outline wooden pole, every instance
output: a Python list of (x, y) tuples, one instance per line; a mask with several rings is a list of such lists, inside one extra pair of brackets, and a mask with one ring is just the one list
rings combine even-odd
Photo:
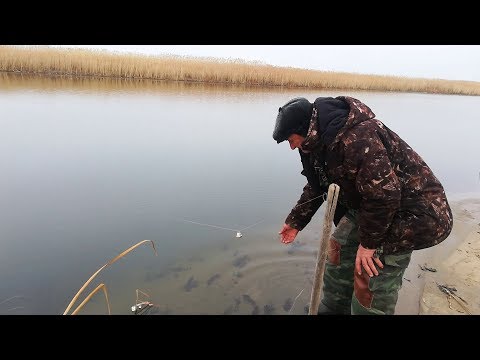
[(323, 231), (319, 250), (317, 254), (317, 260), (314, 279), (312, 289), (308, 316), (309, 315), (317, 315), (323, 282), (323, 275), (324, 273), (326, 256), (329, 250), (329, 242), (333, 220), (339, 193), (339, 186), (335, 184), (329, 184), (328, 192), (323, 225)]

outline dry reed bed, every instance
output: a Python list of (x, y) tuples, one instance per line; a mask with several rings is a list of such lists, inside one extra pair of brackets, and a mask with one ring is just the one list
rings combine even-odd
[(222, 94), (225, 96), (236, 96), (236, 94), (253, 93), (288, 93), (295, 96), (297, 90), (294, 88), (276, 87), (267, 87), (251, 86), (243, 84), (221, 84), (197, 82), (177, 81), (169, 81), (149, 79), (136, 79), (105, 77), (95, 77), (64, 75), (48, 76), (40, 76), (35, 74), (12, 72), (0, 72), (0, 91), (5, 90), (9, 90), (34, 89), (44, 91), (53, 91), (56, 89), (66, 89), (74, 91), (89, 92), (110, 92), (119, 90), (124, 93), (179, 94), (198, 94), (198, 90), (204, 95)]
[(310, 70), (287, 67), (280, 67), (239, 60), (225, 60), (210, 58), (186, 57), (168, 55), (160, 56), (153, 56), (80, 49), (61, 49), (42, 46), (0, 46), (0, 72), (10, 72), (40, 75), (61, 75), (131, 79), (141, 79), (197, 82), (219, 84), (234, 84), (267, 87), (274, 86), (292, 88), (297, 87), (315, 89), (339, 89), (408, 92), (434, 93), (441, 94), (480, 95), (480, 82), (413, 78)]

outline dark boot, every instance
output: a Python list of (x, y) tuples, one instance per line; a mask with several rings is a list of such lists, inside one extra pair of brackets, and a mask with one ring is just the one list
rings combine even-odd
[[(335, 315), (338, 313), (336, 313), (331, 309), (321, 302), (319, 305), (317, 315)], [(304, 308), (304, 311), (308, 316), (309, 312), (309, 305), (306, 305)]]

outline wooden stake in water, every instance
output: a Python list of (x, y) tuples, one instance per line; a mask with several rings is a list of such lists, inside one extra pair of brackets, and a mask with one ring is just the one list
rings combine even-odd
[(317, 314), (320, 301), (320, 296), (322, 288), (326, 256), (329, 250), (329, 242), (333, 220), (339, 193), (339, 186), (335, 184), (331, 184), (328, 189), (328, 193), (324, 218), (323, 227), (323, 231), (319, 250), (317, 256), (317, 260), (314, 279), (312, 289), (309, 310), (309, 315), (315, 315)]

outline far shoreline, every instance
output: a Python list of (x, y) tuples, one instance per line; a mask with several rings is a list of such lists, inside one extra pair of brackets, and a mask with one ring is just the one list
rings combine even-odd
[(0, 45), (0, 72), (22, 74), (32, 76), (46, 76), (87, 77), (93, 79), (109, 78), (121, 81), (182, 81), (186, 83), (212, 84), (219, 86), (241, 86), (271, 89), (276, 88), (330, 91), (334, 90), (395, 92), (476, 96), (480, 96), (480, 82), (459, 80), (432, 79), (336, 72), (284, 67), (233, 60), (177, 56), (152, 56), (68, 48), (61, 49), (45, 46), (16, 46)]
[(192, 80), (167, 80), (151, 78), (132, 78), (108, 76), (86, 75), (74, 75), (54, 73), (45, 73), (10, 71), (0, 71), (0, 89), (9, 87), (8, 83), (13, 83), (26, 86), (43, 83), (44, 85), (51, 84), (68, 88), (74, 88), (89, 84), (88, 88), (93, 89), (97, 88), (120, 89), (124, 90), (133, 89), (137, 91), (159, 89), (157, 85), (173, 88), (184, 89), (192, 89), (217, 90), (221, 89), (242, 91), (265, 92), (284, 92), (288, 93), (299, 92), (315, 92), (344, 93), (348, 92), (365, 93), (390, 94), (412, 94), (429, 95), (452, 96), (475, 96), (477, 95), (433, 93), (419, 91), (413, 92), (409, 92), (393, 90), (386, 90), (337, 88), (329, 89), (272, 85), (244, 84), (213, 82), (207, 82)]

